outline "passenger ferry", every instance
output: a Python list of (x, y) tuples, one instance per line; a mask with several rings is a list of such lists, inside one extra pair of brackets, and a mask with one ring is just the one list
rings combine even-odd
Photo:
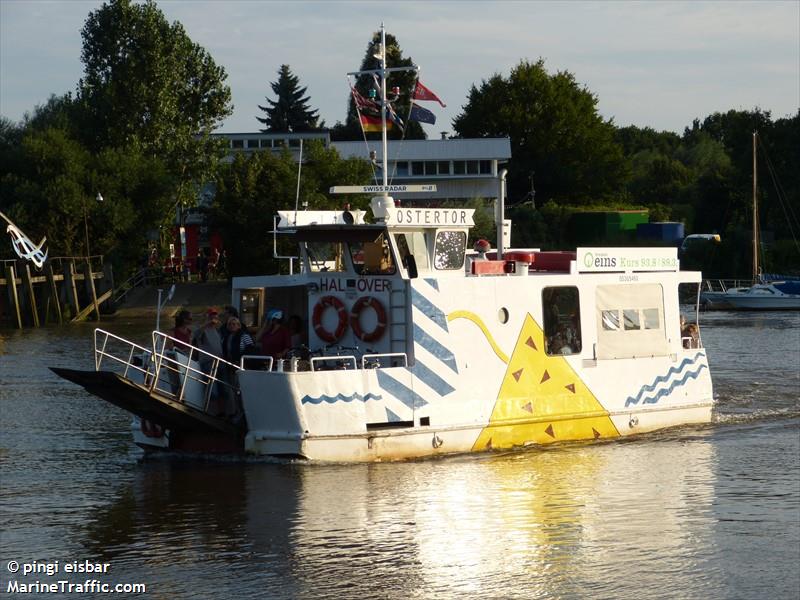
[[(607, 440), (676, 426), (710, 421), (713, 405), (712, 383), (703, 342), (682, 336), (678, 288), (682, 283), (700, 284), (701, 273), (681, 271), (675, 248), (582, 248), (566, 252), (505, 249), (502, 240), (502, 192), (498, 212), (498, 248), (492, 253), (467, 250), (474, 211), (464, 208), (421, 208), (396, 205), (384, 171), (383, 185), (372, 186), (371, 218), (361, 210), (280, 212), (276, 231), (295, 240), (300, 268), (290, 274), (233, 278), (232, 301), (246, 324), (258, 326), (268, 309), (300, 317), (310, 350), (277, 360), (270, 356), (245, 356), (235, 365), (195, 348), (182, 353), (176, 340), (156, 330), (148, 348), (101, 330), (95, 332), (95, 372), (57, 369), (53, 371), (134, 414), (134, 441), (146, 450), (232, 452), (323, 461), (380, 461), (502, 449), (579, 440)], [(239, 397), (245, 418), (237, 424), (211, 415), (209, 409), (214, 394), (230, 393)], [(384, 56), (379, 74), (385, 99), (387, 72)], [(339, 188), (333, 192), (365, 191)]]

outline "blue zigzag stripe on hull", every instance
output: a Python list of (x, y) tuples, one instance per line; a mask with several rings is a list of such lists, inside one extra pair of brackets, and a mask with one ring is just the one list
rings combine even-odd
[(626, 406), (639, 403), (644, 395), (655, 390), (659, 384), (669, 381), (672, 376), (678, 374), (685, 368), (695, 363), (704, 353), (699, 352), (692, 358), (686, 358), (676, 367), (671, 367), (666, 374), (658, 376), (654, 379), (653, 383), (642, 387), (636, 397), (629, 397), (626, 402)]
[(316, 405), (325, 402), (331, 404), (341, 401), (346, 402), (359, 401), (366, 402), (370, 400), (381, 401), (383, 396), (371, 393), (368, 393), (363, 396), (357, 393), (347, 396), (340, 393), (335, 396), (331, 396), (323, 395), (317, 398), (313, 398), (307, 395), (301, 399), (301, 404), (311, 404)]
[(427, 278), (423, 280), (425, 281), (438, 292), (439, 291), (438, 280), (433, 278)]
[[(683, 385), (687, 382), (689, 378), (696, 379), (702, 370), (708, 368), (706, 364), (702, 364), (694, 371), (686, 371), (681, 379), (675, 379), (668, 388), (663, 388), (653, 396), (643, 399), (641, 404), (655, 404), (662, 398), (671, 394), (674, 389)], [(626, 401), (625, 406), (627, 407), (631, 405), (638, 404), (638, 400), (630, 396)]]
[(449, 332), (446, 317), (443, 311), (435, 305), (418, 291), (417, 289), (412, 287), (412, 305), (438, 325), (446, 332)]

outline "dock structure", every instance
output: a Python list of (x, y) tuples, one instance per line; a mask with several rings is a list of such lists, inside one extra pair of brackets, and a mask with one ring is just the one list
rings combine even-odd
[(89, 319), (100, 320), (101, 305), (112, 298), (113, 290), (113, 274), (110, 263), (104, 264), (102, 256), (84, 257), (56, 257), (50, 259), (39, 269), (24, 260), (4, 260), (0, 272), (0, 326), (9, 326), (21, 329), (25, 327), (39, 327), (44, 324), (74, 322)]

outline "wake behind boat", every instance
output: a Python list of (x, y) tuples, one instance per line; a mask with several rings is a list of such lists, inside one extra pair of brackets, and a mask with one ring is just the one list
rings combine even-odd
[[(305, 336), (314, 352), (297, 351), (293, 357), (245, 356), (235, 365), (155, 331), (147, 348), (98, 329), (95, 334), (95, 373), (55, 371), (135, 415), (134, 440), (146, 450), (242, 451), (249, 454), (302, 458), (317, 461), (381, 461), (581, 440), (612, 439), (710, 419), (714, 398), (706, 353), (698, 336), (686, 336), (681, 330), (678, 288), (683, 283), (700, 284), (700, 272), (681, 272), (675, 248), (582, 248), (566, 252), (504, 249), (502, 241), (502, 192), (497, 216), (499, 244), (495, 255), (467, 252), (473, 209), (398, 207), (391, 197), (386, 165), (386, 62), (382, 51), (380, 77), (383, 130), (383, 185), (367, 187), (380, 193), (370, 201), (371, 222), (363, 211), (281, 211), (277, 231), (295, 241), (300, 265), (298, 273), (233, 278), (232, 305), (244, 315), (295, 315), (306, 325)], [(236, 424), (211, 414), (216, 397), (239, 397), (244, 415)]]

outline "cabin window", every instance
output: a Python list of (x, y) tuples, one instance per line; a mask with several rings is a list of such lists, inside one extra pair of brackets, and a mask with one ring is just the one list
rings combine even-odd
[(466, 232), (460, 231), (438, 231), (436, 235), (434, 251), (434, 265), (437, 270), (449, 270), (462, 269), (464, 265), (465, 250), (466, 242)]
[(623, 311), (624, 327), (626, 331), (637, 330), (641, 329), (639, 315), (639, 311), (635, 309), (627, 309)]
[(394, 274), (396, 269), (387, 238), (382, 234), (373, 242), (350, 242), (349, 247), (351, 259), (356, 273), (362, 275), (380, 275)]
[(429, 261), (427, 241), (424, 233), (418, 232), (411, 232), (395, 234), (395, 238), (400, 260), (404, 267), (408, 268), (408, 256), (413, 257), (416, 267), (418, 271), (425, 271), (429, 270)]
[(580, 353), (582, 348), (582, 340), (580, 324), (580, 306), (578, 289), (573, 286), (560, 286), (543, 288), (542, 295), (545, 352), (549, 355), (567, 355)]
[(601, 313), (601, 321), (603, 329), (607, 331), (615, 331), (620, 328), (620, 324), (619, 311), (615, 310), (602, 310)]
[(662, 287), (658, 284), (619, 284), (613, 285), (598, 286), (596, 290), (596, 307), (598, 318), (598, 326), (597, 359), (614, 359), (669, 355), (669, 347), (664, 326), (664, 304)]
[(308, 258), (309, 267), (312, 272), (333, 272), (345, 270), (343, 256), (342, 242), (306, 242), (306, 251)]

